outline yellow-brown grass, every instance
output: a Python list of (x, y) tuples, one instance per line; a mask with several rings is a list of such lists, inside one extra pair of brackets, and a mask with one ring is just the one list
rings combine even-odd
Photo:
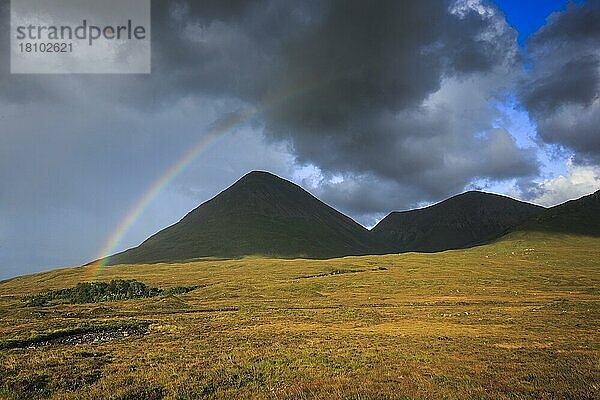
[(148, 334), (96, 343), (23, 349), (0, 350), (0, 398), (100, 399), (291, 398), (297, 399), (472, 398), (513, 399), (600, 398), (600, 239), (568, 236), (552, 237), (540, 235), (516, 235), (497, 243), (466, 250), (439, 253), (352, 257), (329, 260), (288, 260), (255, 258), (221, 261), (202, 261), (184, 264), (126, 265), (104, 268), (99, 279), (135, 279), (156, 287), (203, 285), (199, 289), (183, 295), (117, 302), (32, 308), (23, 306), (22, 297), (50, 289), (66, 288), (93, 277), (92, 267), (71, 268), (18, 278), (0, 284), (0, 341), (87, 324), (126, 320), (150, 321)]

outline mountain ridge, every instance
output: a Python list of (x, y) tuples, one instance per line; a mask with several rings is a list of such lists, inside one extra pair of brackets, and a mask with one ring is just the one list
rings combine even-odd
[(463, 248), (485, 243), (498, 238), (513, 226), (517, 225), (543, 211), (543, 207), (520, 201), (501, 195), (477, 191), (469, 191), (451, 197), (438, 203), (418, 209), (390, 213), (371, 230), (381, 241), (387, 243), (387, 252), (404, 252), (411, 251), (432, 252)]
[(527, 232), (528, 231), (537, 231), (557, 233), (565, 233), (592, 236), (600, 236), (600, 189), (592, 194), (586, 195), (576, 199), (570, 200), (555, 206), (551, 207), (536, 217), (526, 221), (514, 227), (513, 231)]
[(251, 171), (211, 199), (201, 204), (176, 223), (152, 235), (139, 245), (103, 259), (105, 265), (185, 261), (201, 258), (237, 258), (247, 256), (261, 256), (285, 258), (310, 258), (323, 259), (354, 255), (388, 254), (412, 251), (433, 252), (470, 247), (490, 242), (516, 230), (552, 229), (556, 231), (572, 229), (569, 221), (576, 220), (583, 228), (581, 234), (598, 234), (599, 221), (595, 214), (600, 215), (600, 192), (550, 208), (546, 208), (497, 194), (475, 191), (468, 191), (429, 206), (412, 210), (391, 212), (370, 230), (320, 200), (296, 184), (265, 171)]

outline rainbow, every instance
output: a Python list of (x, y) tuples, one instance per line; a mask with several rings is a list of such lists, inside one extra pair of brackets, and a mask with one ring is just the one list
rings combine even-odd
[[(97, 280), (100, 276), (106, 265), (109, 256), (113, 254), (124, 236), (156, 196), (166, 187), (204, 151), (213, 143), (236, 127), (242, 125), (251, 118), (314, 89), (333, 82), (344, 73), (339, 73), (318, 80), (306, 81), (300, 81), (283, 91), (274, 93), (256, 108), (230, 114), (216, 122), (195, 146), (185, 153), (160, 176), (138, 200), (129, 211), (111, 235), (97, 257), (95, 262), (91, 263), (92, 280)], [(362, 68), (356, 66), (345, 72), (351, 72)]]
[(241, 125), (257, 112), (248, 112), (234, 113), (229, 115), (225, 118), (212, 126), (205, 136), (192, 148), (185, 153), (180, 159), (169, 167), (151, 186), (138, 200), (119, 224), (106, 243), (100, 252), (97, 261), (91, 264), (93, 271), (93, 280), (97, 280), (106, 264), (108, 259), (130, 228), (138, 219), (155, 197), (174, 179), (183, 171), (205, 150), (213, 143), (223, 136), (237, 125)]

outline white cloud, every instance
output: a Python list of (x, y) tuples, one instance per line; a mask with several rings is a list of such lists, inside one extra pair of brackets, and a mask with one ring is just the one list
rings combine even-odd
[(544, 206), (553, 206), (569, 200), (575, 199), (594, 192), (600, 189), (600, 167), (596, 166), (588, 166), (574, 165), (572, 158), (567, 161), (567, 170), (565, 174), (551, 179), (545, 180), (539, 185), (538, 193), (531, 201)]

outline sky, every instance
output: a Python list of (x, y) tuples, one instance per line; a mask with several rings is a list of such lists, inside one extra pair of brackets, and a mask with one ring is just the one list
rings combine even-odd
[[(568, 0), (499, 0), (494, 2), (503, 14), (508, 24), (516, 30), (518, 34), (518, 42), (522, 45), (529, 36), (533, 34), (546, 23), (546, 19), (551, 13), (564, 11), (568, 3)], [(585, 3), (585, 1), (579, 0), (570, 2), (579, 5)]]
[(430, 204), (470, 189), (487, 190), (549, 207), (600, 189), (600, 1), (426, 0), (416, 2), (339, 0), (263, 1), (186, 0), (152, 1), (152, 74), (144, 75), (11, 75), (9, 65), (9, 0), (0, 0), (0, 131), (0, 279), (54, 268), (81, 264), (136, 245), (155, 232), (175, 222), (251, 170), (266, 170), (293, 181), (369, 228), (392, 210), (403, 210)]

